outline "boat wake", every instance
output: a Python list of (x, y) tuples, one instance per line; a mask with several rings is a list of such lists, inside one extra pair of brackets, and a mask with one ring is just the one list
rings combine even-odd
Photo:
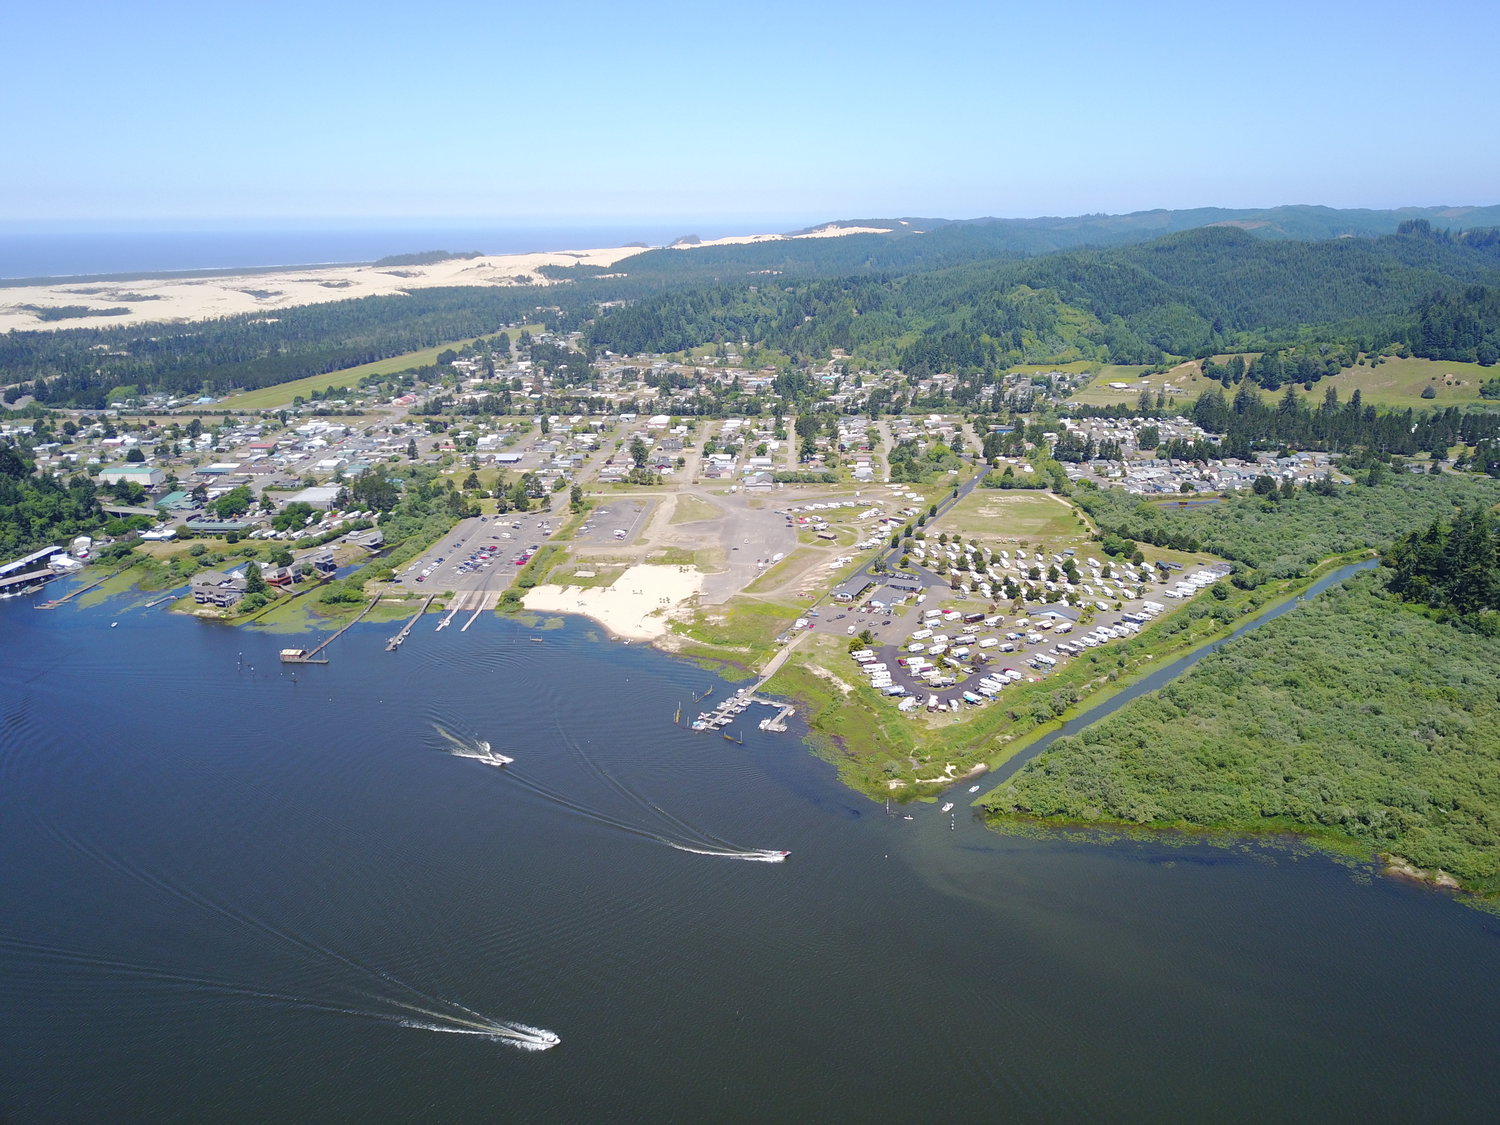
[(151, 871), (80, 836), (45, 823), (41, 826), (59, 843), (148, 889), (171, 897), (292, 952), (338, 969), (347, 982), (341, 988), (350, 999), (319, 999), (242, 982), (176, 972), (170, 969), (0, 936), (0, 945), (41, 957), (136, 980), (246, 998), (439, 1031), (479, 1034), (539, 1051), (560, 1042), (554, 1033), (483, 1015), (459, 1003), (437, 997), (379, 967), (319, 942), (314, 937), (286, 928), (192, 886), (180, 883), (161, 872)]
[(561, 1040), (555, 1033), (521, 1024), (497, 1023), (490, 1026), (463, 1027), (446, 1024), (427, 1023), (414, 1018), (407, 1018), (400, 1021), (402, 1027), (445, 1033), (480, 1036), (502, 1044), (529, 1051), (547, 1050), (559, 1045)]
[(788, 852), (747, 848), (700, 829), (665, 809), (633, 788), (593, 759), (559, 722), (557, 728), (559, 737), (591, 772), (615, 792), (641, 810), (648, 818), (657, 820), (663, 827), (660, 831), (640, 830), (665, 845), (681, 852), (724, 858), (763, 862), (779, 862), (787, 858)]
[[(556, 1033), (517, 1022), (487, 1018), (459, 1004), (423, 996), (436, 1010), (397, 999), (365, 993), (359, 999), (372, 1006), (357, 1006), (334, 1000), (324, 1000), (208, 976), (183, 973), (159, 967), (0, 935), (0, 947), (26, 955), (152, 985), (183, 989), (193, 993), (242, 998), (307, 1010), (357, 1017), (407, 1028), (444, 1033), (474, 1035), (527, 1050), (547, 1050), (562, 1042)], [(419, 991), (377, 970), (369, 971), (420, 996)]]
[[(782, 862), (788, 852), (743, 847), (700, 829), (661, 807), (595, 761), (559, 723), (558, 737), (575, 754), (587, 770), (613, 792), (644, 814), (644, 823), (617, 816), (549, 787), (522, 768), (506, 769), (507, 777), (535, 796), (603, 826), (691, 854), (756, 862)], [(443, 740), (446, 753), (496, 767), (511, 766), (515, 759), (494, 751), (489, 742), (472, 735), (460, 735), (436, 719), (430, 719), (433, 728)]]
[(736, 850), (729, 850), (697, 848), (674, 842), (667, 841), (669, 846), (677, 850), (701, 855), (755, 862), (783, 862), (789, 856), (790, 852), (764, 849)]
[(512, 764), (514, 759), (494, 750), (488, 741), (476, 738), (466, 738), (456, 735), (434, 721), (434, 729), (447, 742), (446, 751), (455, 756), (477, 761), (498, 768)]

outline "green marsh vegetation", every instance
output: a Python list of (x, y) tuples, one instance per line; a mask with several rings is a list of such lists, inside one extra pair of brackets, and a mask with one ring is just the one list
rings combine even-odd
[[(1415, 526), (1450, 516), (1460, 505), (1500, 503), (1500, 482), (1476, 475), (1441, 475), (1393, 474), (1375, 472), (1376, 484), (1295, 489), (1289, 495), (1279, 489), (1275, 496), (1240, 492), (1221, 503), (1191, 508), (1163, 508), (1119, 490), (1079, 487), (1074, 498), (1102, 529), (1130, 539), (1183, 550), (1200, 550), (1235, 561), (1269, 578), (1303, 576), (1320, 561), (1334, 555), (1381, 548)], [(1240, 582), (1256, 580), (1255, 574), (1236, 574)]]
[(1304, 834), (1339, 848), (1401, 857), (1425, 869), (1442, 869), (1480, 896), (1500, 896), (1500, 700), (1494, 671), (1500, 666), (1500, 640), (1442, 622), (1400, 602), (1377, 574), (1363, 574), (1206, 658), (1187, 675), (1072, 737), (1063, 738), (984, 799), (986, 811), (999, 821), (1017, 817), (1055, 822)]

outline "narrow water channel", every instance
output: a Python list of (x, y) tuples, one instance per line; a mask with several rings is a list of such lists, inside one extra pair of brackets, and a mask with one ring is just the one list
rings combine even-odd
[[(1241, 624), (1226, 637), (1185, 655), (1142, 678), (1121, 692), (1067, 720), (1059, 727), (1038, 739), (985, 777), (981, 787), (989, 789), (1013, 776), (1020, 768), (1043, 752), (1058, 738), (1077, 733), (1143, 695), (1156, 691), (1184, 674), (1205, 657), (1231, 642), (1288, 612), (1359, 572), (1378, 566), (1378, 560), (1370, 559), (1337, 568), (1316, 581), (1297, 598), (1276, 604)], [(966, 778), (964, 783), (948, 792), (966, 792), (974, 781)]]

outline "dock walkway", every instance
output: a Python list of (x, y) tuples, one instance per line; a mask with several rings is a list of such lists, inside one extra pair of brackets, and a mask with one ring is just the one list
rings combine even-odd
[(360, 613), (313, 649), (299, 655), (291, 655), (296, 650), (284, 650), (280, 656), (284, 663), (327, 663), (326, 659), (317, 659), (321, 652), (366, 616), (380, 601), (380, 597), (376, 596), (362, 609)]
[(758, 705), (776, 708), (777, 714), (759, 722), (759, 729), (774, 732), (783, 732), (787, 729), (786, 720), (796, 712), (793, 705), (756, 695), (752, 690), (743, 688), (701, 714), (690, 724), (693, 730), (722, 730), (753, 705)]
[(107, 578), (105, 578), (86, 586), (80, 587), (57, 599), (39, 604), (34, 608), (46, 610), (54, 609), (68, 602), (78, 596), (103, 585)]
[(396, 651), (408, 637), (416, 624), (426, 612), (437, 595), (433, 593), (428, 595), (422, 605), (394, 636), (388, 639), (386, 646), (386, 651)]

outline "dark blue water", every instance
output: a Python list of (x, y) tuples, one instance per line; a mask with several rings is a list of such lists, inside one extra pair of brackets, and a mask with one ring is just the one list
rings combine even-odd
[[(434, 634), (430, 617), (397, 654), (382, 651), (391, 626), (359, 625), (330, 648), (331, 665), (290, 670), (275, 662), (285, 638), (173, 619), (135, 597), (93, 609), (0, 606), (0, 1121), (667, 1121), (1490, 1120), (1499, 1097), (1500, 922), (1440, 896), (1289, 849), (1002, 838), (923, 806), (907, 822), (844, 790), (795, 737), (744, 729), (745, 746), (672, 727), (672, 709), (711, 682), (705, 672), (642, 648), (604, 643), (577, 621), (532, 644), (513, 623), (491, 619)], [(550, 1028), (563, 1044), (539, 1053), (467, 1033), (465, 1021)], [(515, 756), (504, 772), (452, 754), (436, 726)], [(676, 850), (672, 846), (791, 848), (787, 864), (746, 862)]]
[(385, 256), (435, 249), (463, 252), (473, 250), (495, 254), (621, 246), (639, 242), (658, 246), (693, 232), (705, 238), (764, 232), (781, 228), (730, 223), (702, 229), (645, 221), (594, 226), (510, 227), (442, 225), (353, 229), (94, 230), (78, 231), (0, 229), (0, 278), (23, 278), (336, 263), (369, 262)]

